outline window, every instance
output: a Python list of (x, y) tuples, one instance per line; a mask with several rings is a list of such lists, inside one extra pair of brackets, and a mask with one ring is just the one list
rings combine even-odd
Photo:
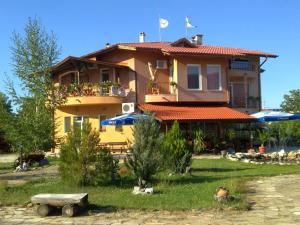
[(103, 69), (102, 68), (101, 73), (100, 81), (103, 82), (109, 81), (109, 69)]
[(118, 132), (122, 132), (123, 130), (123, 126), (121, 125), (116, 125), (115, 127), (115, 131)]
[(156, 60), (156, 68), (159, 69), (167, 69), (167, 61), (165, 60)]
[(64, 132), (66, 133), (71, 131), (71, 117), (64, 117)]
[(103, 121), (107, 119), (107, 116), (105, 115), (99, 115), (99, 131), (101, 132), (105, 132), (106, 130), (106, 126), (102, 126), (101, 123)]
[(73, 124), (74, 128), (80, 127), (78, 128), (82, 129), (83, 125), (84, 122), (87, 121), (88, 121), (88, 117), (78, 116), (77, 116), (73, 118)]
[(193, 89), (197, 90), (201, 89), (200, 69), (200, 65), (193, 65), (189, 64), (191, 65), (187, 65), (187, 75), (188, 89)]
[(219, 65), (207, 65), (207, 90), (220, 90), (222, 89), (221, 84), (221, 66)]

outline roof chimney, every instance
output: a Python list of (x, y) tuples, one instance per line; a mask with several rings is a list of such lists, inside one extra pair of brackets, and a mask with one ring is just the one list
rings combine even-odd
[(139, 42), (141, 43), (145, 42), (145, 36), (146, 36), (145, 32), (140, 32), (139, 37)]
[(195, 35), (192, 37), (192, 42), (197, 45), (202, 45), (203, 43), (203, 35), (199, 34)]
[(110, 47), (110, 43), (106, 43), (105, 47), (107, 48)]

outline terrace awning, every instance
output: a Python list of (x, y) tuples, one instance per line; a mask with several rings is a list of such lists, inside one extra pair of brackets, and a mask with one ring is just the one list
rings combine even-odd
[(220, 121), (224, 120), (231, 121), (255, 121), (255, 118), (245, 113), (240, 112), (231, 108), (222, 106), (183, 106), (165, 105), (147, 104), (143, 104), (138, 107), (143, 111), (147, 110), (152, 112), (155, 114), (156, 118), (162, 121), (172, 121), (176, 120), (181, 121), (195, 120), (206, 121)]
[(101, 125), (104, 126), (115, 125), (119, 126), (126, 125), (133, 125), (138, 119), (142, 117), (146, 117), (147, 116), (143, 114), (129, 113), (131, 114), (126, 114), (119, 116), (108, 119), (101, 122)]
[(250, 115), (256, 118), (259, 122), (273, 122), (278, 121), (295, 120), (300, 120), (300, 114), (284, 113), (286, 112), (276, 111), (262, 111), (264, 112), (260, 112)]

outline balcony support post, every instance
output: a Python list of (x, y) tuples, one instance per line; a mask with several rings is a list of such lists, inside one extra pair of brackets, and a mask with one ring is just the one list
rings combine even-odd
[(247, 110), (248, 106), (248, 98), (247, 95), (248, 97), (247, 88), (247, 77), (248, 76), (244, 75), (244, 86), (245, 100), (245, 107)]

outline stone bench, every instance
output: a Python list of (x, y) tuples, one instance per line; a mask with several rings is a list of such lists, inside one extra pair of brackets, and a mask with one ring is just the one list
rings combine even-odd
[(62, 215), (65, 216), (71, 217), (75, 215), (78, 211), (81, 208), (85, 208), (88, 204), (88, 194), (86, 193), (80, 193), (78, 194), (41, 194), (35, 195), (31, 197), (31, 202), (36, 205), (37, 205), (37, 211), (38, 215), (44, 217), (48, 215), (54, 207), (62, 207)]

